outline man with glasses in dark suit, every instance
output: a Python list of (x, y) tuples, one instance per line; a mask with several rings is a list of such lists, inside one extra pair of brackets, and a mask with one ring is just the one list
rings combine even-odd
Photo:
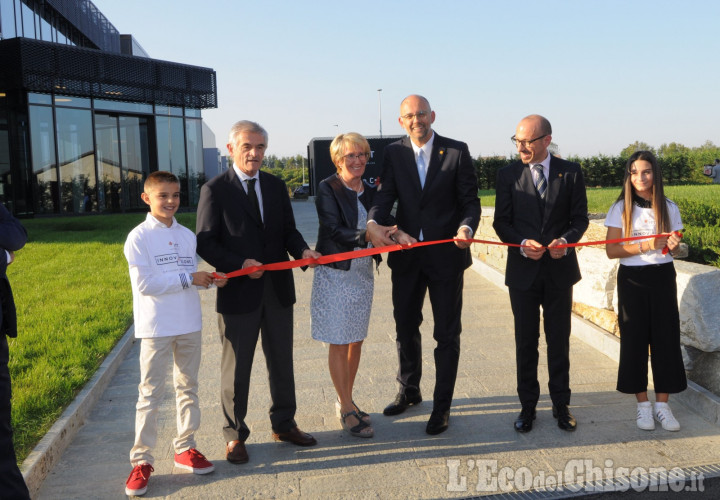
[(548, 120), (538, 115), (531, 115), (520, 121), (512, 140), (521, 159), (501, 169), (497, 176), (495, 211), (493, 226), (501, 241), (523, 246), (508, 248), (505, 283), (508, 287), (515, 325), (517, 388), (522, 410), (514, 425), (516, 432), (529, 432), (532, 428), (540, 392), (537, 376), (540, 309), (542, 305), (549, 376), (549, 391), (553, 406), (552, 411), (560, 429), (574, 432), (577, 422), (568, 407), (571, 393), (569, 385), (569, 340), (571, 324), (572, 286), (581, 279), (575, 248), (558, 248), (559, 245), (578, 242), (588, 227), (587, 202), (584, 180), (579, 164), (566, 161), (550, 154), (548, 150), (552, 140), (552, 129)]
[[(408, 134), (405, 138), (386, 147), (380, 185), (368, 217), (367, 233), (375, 246), (385, 246), (396, 242), (402, 244), (456, 238), (463, 240), (472, 238), (480, 219), (480, 204), (477, 194), (477, 178), (467, 144), (437, 135), (431, 128), (436, 116), (427, 99), (418, 95), (410, 95), (401, 102), (399, 122)], [(420, 386), (422, 370), (422, 353), (420, 329), (424, 298), (428, 291), (433, 312), (434, 324), (433, 337), (437, 343), (434, 353), (436, 375), (432, 412), (425, 431), (433, 436), (448, 429), (451, 404), (456, 380), (460, 351), (463, 275), (471, 260), (468, 241), (457, 241), (391, 253), (387, 262), (392, 271), (392, 294), (399, 360), (398, 380), (400, 389), (394, 401), (384, 409), (384, 415), (395, 415), (422, 401)], [(397, 233), (390, 225), (390, 212), (397, 200)]]

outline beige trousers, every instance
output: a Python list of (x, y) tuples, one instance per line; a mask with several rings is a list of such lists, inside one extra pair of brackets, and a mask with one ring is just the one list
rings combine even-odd
[(157, 442), (157, 419), (158, 409), (163, 399), (169, 360), (173, 359), (173, 378), (175, 390), (177, 425), (177, 436), (173, 442), (175, 453), (181, 453), (191, 448), (195, 448), (194, 432), (199, 428), (201, 416), (198, 397), (198, 374), (201, 358), (201, 348), (202, 342), (201, 331), (183, 335), (141, 339), (140, 358), (141, 381), (138, 387), (139, 395), (136, 407), (135, 434), (134, 445), (130, 452), (130, 461), (133, 466), (143, 463), (153, 463), (154, 459), (151, 453)]

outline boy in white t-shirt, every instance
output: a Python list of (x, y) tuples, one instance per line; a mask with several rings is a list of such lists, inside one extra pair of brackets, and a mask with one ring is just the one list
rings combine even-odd
[(141, 198), (151, 208), (146, 220), (131, 231), (125, 243), (124, 254), (129, 264), (133, 301), (135, 337), (141, 339), (139, 396), (136, 408), (135, 437), (130, 459), (133, 469), (126, 483), (125, 491), (126, 495), (144, 495), (154, 460), (151, 451), (157, 440), (157, 411), (163, 397), (168, 360), (172, 358), (177, 414), (177, 436), (173, 442), (175, 453), (174, 466), (200, 474), (211, 473), (215, 468), (196, 448), (194, 433), (200, 425), (200, 410), (198, 398), (198, 374), (201, 357), (202, 312), (197, 287), (224, 286), (228, 279), (215, 278), (211, 272), (197, 271), (195, 234), (177, 222), (174, 217), (180, 203), (180, 184), (178, 178), (170, 172), (158, 171), (148, 175)]

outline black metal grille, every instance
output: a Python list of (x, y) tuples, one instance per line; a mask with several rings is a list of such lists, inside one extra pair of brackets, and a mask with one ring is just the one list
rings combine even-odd
[(81, 48), (24, 38), (0, 40), (0, 90), (22, 90), (34, 92), (51, 93), (133, 102), (151, 103), (200, 109), (217, 108), (216, 72), (212, 69), (138, 57), (107, 53), (91, 49)]

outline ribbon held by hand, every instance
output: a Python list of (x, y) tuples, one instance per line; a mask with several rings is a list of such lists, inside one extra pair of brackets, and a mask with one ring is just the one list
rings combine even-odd
[[(398, 244), (375, 248), (370, 248), (321, 256), (317, 258), (309, 258), (265, 264), (258, 266), (252, 266), (227, 273), (224, 277), (229, 278), (244, 276), (260, 270), (268, 271), (285, 270), (307, 266), (314, 263), (320, 265), (369, 256), (403, 250), (411, 250), (418, 247), (450, 243), (457, 241), (468, 241), (475, 243), (513, 247), (520, 247), (524, 245), (491, 240), (463, 239), (449, 239), (429, 241), (422, 241), (410, 244)], [(639, 236), (607, 240), (561, 244), (553, 248), (566, 248), (601, 245), (611, 243), (617, 243), (664, 236), (664, 233), (648, 236)], [(215, 275), (216, 279), (221, 276)], [(678, 234), (682, 237), (682, 233)]]

